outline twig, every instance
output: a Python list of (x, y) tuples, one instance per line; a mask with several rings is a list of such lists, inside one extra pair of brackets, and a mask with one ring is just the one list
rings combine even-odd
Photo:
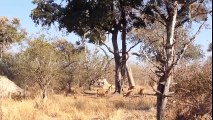
[(149, 62), (155, 67), (162, 71), (163, 73), (164, 71), (164, 70), (155, 64), (148, 56), (143, 49), (142, 52), (145, 56), (148, 61)]
[(155, 93), (156, 91), (156, 94), (161, 94), (162, 96), (162, 93), (154, 88), (152, 85), (151, 88), (152, 88)]
[(108, 46), (103, 42), (101, 43), (107, 48), (110, 53), (114, 54), (114, 53), (109, 46)]
[(140, 43), (143, 41), (141, 40), (139, 40), (135, 45), (131, 46), (127, 52), (128, 54), (131, 50), (132, 49)]
[(109, 56), (105, 50), (101, 47), (99, 45), (99, 47), (104, 53), (107, 58), (109, 58)]
[(157, 81), (149, 75), (148, 75), (151, 80), (156, 83), (157, 83)]

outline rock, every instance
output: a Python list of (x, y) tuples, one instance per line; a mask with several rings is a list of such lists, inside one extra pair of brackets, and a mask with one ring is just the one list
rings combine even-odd
[(11, 94), (20, 94), (20, 92), (22, 96), (24, 94), (24, 90), (22, 89), (13, 82), (6, 77), (4, 76), (0, 76), (0, 98), (10, 97)]

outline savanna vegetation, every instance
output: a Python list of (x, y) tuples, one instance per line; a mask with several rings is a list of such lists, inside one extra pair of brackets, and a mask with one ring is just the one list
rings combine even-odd
[[(61, 38), (49, 36), (46, 33), (32, 36), (29, 36), (25, 30), (21, 27), (20, 22), (17, 18), (11, 20), (6, 17), (0, 17), (0, 75), (5, 76), (11, 80), (24, 90), (21, 94), (11, 93), (9, 98), (5, 97), (0, 98), (0, 118), (4, 120), (46, 120), (57, 119), (80, 120), (128, 120), (212, 120), (212, 56), (205, 56), (205, 52), (212, 52), (212, 43), (209, 43), (209, 47), (205, 50), (201, 49), (201, 46), (194, 43), (197, 37), (202, 30), (208, 27), (206, 22), (211, 14), (211, 0), (179, 0), (175, 1), (171, 0), (90, 0), (61, 0), (60, 2), (52, 0), (33, 0), (32, 2), (35, 6), (30, 15), (35, 24), (39, 24), (43, 27), (49, 27), (57, 23), (59, 30), (64, 30), (68, 33), (74, 33), (82, 39), (76, 42)], [(15, 43), (18, 48), (18, 53), (10, 50)], [(195, 32), (191, 32), (195, 23), (199, 26)], [(132, 49), (137, 46), (141, 47), (136, 52)], [(108, 80), (107, 86), (101, 84), (106, 83), (99, 80)], [(128, 59), (134, 56), (138, 59), (131, 61)], [(90, 50), (92, 44), (96, 47)]]

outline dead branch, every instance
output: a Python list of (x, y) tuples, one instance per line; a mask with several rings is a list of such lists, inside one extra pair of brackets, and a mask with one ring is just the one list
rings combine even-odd
[(110, 53), (114, 54), (114, 53), (110, 47), (103, 42), (101, 43), (107, 48)]
[(156, 83), (157, 83), (157, 81), (149, 75), (148, 75), (151, 80)]
[(148, 61), (149, 62), (155, 67), (162, 71), (163, 73), (164, 71), (164, 70), (158, 66), (156, 66), (158, 65), (154, 63), (148, 56), (144, 50), (142, 50), (143, 55), (145, 55), (145, 56)]
[(162, 21), (167, 21), (166, 16), (164, 14), (160, 13), (160, 11), (157, 6), (154, 6), (154, 10), (157, 14), (158, 12), (158, 15), (164, 20)]
[(189, 41), (185, 43), (183, 48), (177, 56), (177, 58), (170, 67), (170, 71), (175, 65), (177, 65), (183, 56), (189, 45), (194, 41), (201, 31), (203, 27), (205, 24), (205, 22), (203, 22), (196, 33), (195, 34), (192, 38), (191, 37)]
[[(153, 91), (157, 93), (155, 94), (161, 94), (162, 96), (162, 93), (154, 88), (154, 86), (150, 85), (150, 86), (153, 90)], [(156, 79), (155, 81), (149, 74), (150, 79), (156, 83), (157, 83)]]
[(152, 88), (155, 93), (156, 91), (156, 94), (161, 94), (162, 96), (162, 93), (154, 88), (152, 85), (151, 88)]
[(143, 41), (141, 40), (139, 40), (135, 45), (131, 46), (127, 52), (128, 54), (131, 50), (132, 49), (140, 43)]
[(105, 50), (101, 47), (99, 47), (104, 53), (107, 58), (109, 58), (109, 56)]

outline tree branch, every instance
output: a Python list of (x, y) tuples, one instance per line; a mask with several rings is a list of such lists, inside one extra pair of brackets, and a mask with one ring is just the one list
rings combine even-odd
[(151, 80), (156, 83), (157, 83), (157, 81), (149, 75), (148, 75)]
[(109, 56), (105, 50), (101, 47), (99, 45), (99, 47), (104, 53), (107, 58), (109, 58)]
[(108, 46), (103, 42), (101, 43), (107, 48), (110, 53), (114, 54), (114, 53), (109, 46)]
[(143, 41), (141, 40), (139, 40), (135, 45), (131, 46), (127, 52), (127, 53), (131, 51), (131, 49), (132, 49), (140, 43)]
[(161, 94), (162, 96), (162, 93), (154, 88), (152, 85), (151, 87), (154, 92), (156, 92), (156, 94)]
[(109, 68), (109, 66), (111, 62), (114, 58), (110, 58), (112, 59), (108, 60), (107, 64), (105, 65), (104, 70), (106, 73), (108, 66)]
[(203, 22), (196, 33), (195, 34), (192, 38), (191, 37), (189, 41), (185, 43), (183, 48), (179, 53), (179, 55), (177, 55), (177, 60), (176, 58), (175, 63), (174, 61), (172, 65), (171, 65), (169, 70), (170, 70), (176, 65), (177, 65), (183, 56), (189, 45), (190, 44), (194, 41), (201, 31), (203, 27), (205, 24), (205, 22)]
[(165, 71), (162, 69), (153, 62), (148, 56), (144, 50), (142, 50), (143, 55), (145, 56), (148, 61), (149, 62), (155, 67), (162, 71), (163, 72)]
[(159, 14), (159, 15), (163, 20), (165, 23), (167, 20), (165, 15), (160, 13), (159, 8), (158, 10), (157, 6), (154, 6), (153, 8), (155, 12)]

